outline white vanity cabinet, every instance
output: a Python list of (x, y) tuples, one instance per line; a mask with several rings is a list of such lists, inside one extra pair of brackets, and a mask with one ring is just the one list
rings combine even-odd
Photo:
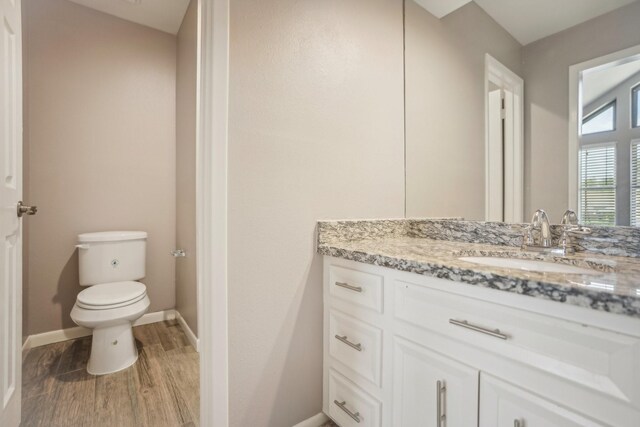
[(404, 427), (503, 427), (598, 426), (640, 427), (640, 319), (421, 275), (325, 256), (324, 263), (324, 411), (341, 426)]
[(483, 373), (480, 384), (480, 427), (592, 427), (601, 426), (602, 424), (586, 418), (576, 413), (508, 383)]
[(478, 405), (478, 389), (479, 371), (424, 347), (398, 337), (394, 337), (393, 368), (393, 427), (435, 426), (461, 427), (477, 425)]

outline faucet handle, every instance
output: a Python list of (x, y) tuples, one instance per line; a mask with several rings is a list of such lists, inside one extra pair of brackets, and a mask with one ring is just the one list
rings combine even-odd
[(584, 235), (588, 235), (592, 233), (592, 231), (589, 227), (585, 227), (580, 225), (574, 225), (576, 226), (565, 227), (566, 232), (575, 234)]
[(524, 229), (523, 238), (523, 242), (522, 247), (531, 246), (534, 244), (533, 233), (533, 228), (530, 224)]

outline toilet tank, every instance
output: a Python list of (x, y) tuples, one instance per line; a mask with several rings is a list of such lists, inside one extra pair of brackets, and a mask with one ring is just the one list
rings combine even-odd
[(89, 286), (103, 283), (139, 280), (145, 277), (146, 245), (147, 233), (142, 231), (109, 231), (105, 232), (86, 233), (78, 235), (79, 273), (79, 281), (81, 286)]

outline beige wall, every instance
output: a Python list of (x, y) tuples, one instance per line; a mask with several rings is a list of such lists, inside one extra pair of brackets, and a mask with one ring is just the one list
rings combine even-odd
[(407, 0), (405, 13), (406, 137), (406, 213), (408, 217), (431, 216), (462, 216), (468, 219), (484, 219), (485, 180), (484, 55), (489, 53), (517, 74), (521, 73), (521, 45), (478, 6), (472, 2), (439, 20), (411, 0)]
[(568, 110), (569, 66), (640, 44), (640, 1), (629, 5), (526, 46), (523, 51), (525, 90), (525, 220), (535, 209), (544, 208), (549, 212), (552, 220), (558, 222), (568, 203)]
[(27, 178), (29, 200), (40, 208), (38, 215), (28, 219), (28, 281), (24, 297), (27, 306), (25, 332), (31, 334), (74, 326), (69, 314), (79, 290), (77, 255), (74, 249), (77, 233), (104, 230), (145, 230), (149, 232), (146, 279), (152, 311), (173, 308), (175, 302), (174, 263), (167, 253), (175, 244), (175, 69), (176, 40), (174, 36), (124, 21), (63, 0), (25, 0), (23, 6), (25, 68), (24, 72), (26, 132), (29, 164)]
[(195, 223), (196, 203), (195, 199), (196, 141), (196, 77), (197, 29), (197, 0), (191, 0), (177, 36), (176, 133), (176, 246), (185, 250), (188, 257), (176, 259), (176, 307), (194, 333), (197, 334), (197, 293), (196, 270), (196, 234)]
[(229, 338), (231, 427), (291, 426), (321, 411), (322, 397), (322, 282), (321, 259), (314, 251), (315, 221), (324, 218), (398, 217), (404, 216), (402, 0), (272, 0), (238, 0), (231, 3), (229, 170)]

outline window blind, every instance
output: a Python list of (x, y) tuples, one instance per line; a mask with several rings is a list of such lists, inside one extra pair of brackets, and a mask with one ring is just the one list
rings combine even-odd
[(640, 226), (640, 140), (632, 141), (631, 150), (631, 211), (630, 220), (631, 226)]
[(609, 143), (581, 147), (579, 155), (579, 216), (584, 224), (608, 226), (615, 226), (616, 218), (616, 148), (615, 143)]

